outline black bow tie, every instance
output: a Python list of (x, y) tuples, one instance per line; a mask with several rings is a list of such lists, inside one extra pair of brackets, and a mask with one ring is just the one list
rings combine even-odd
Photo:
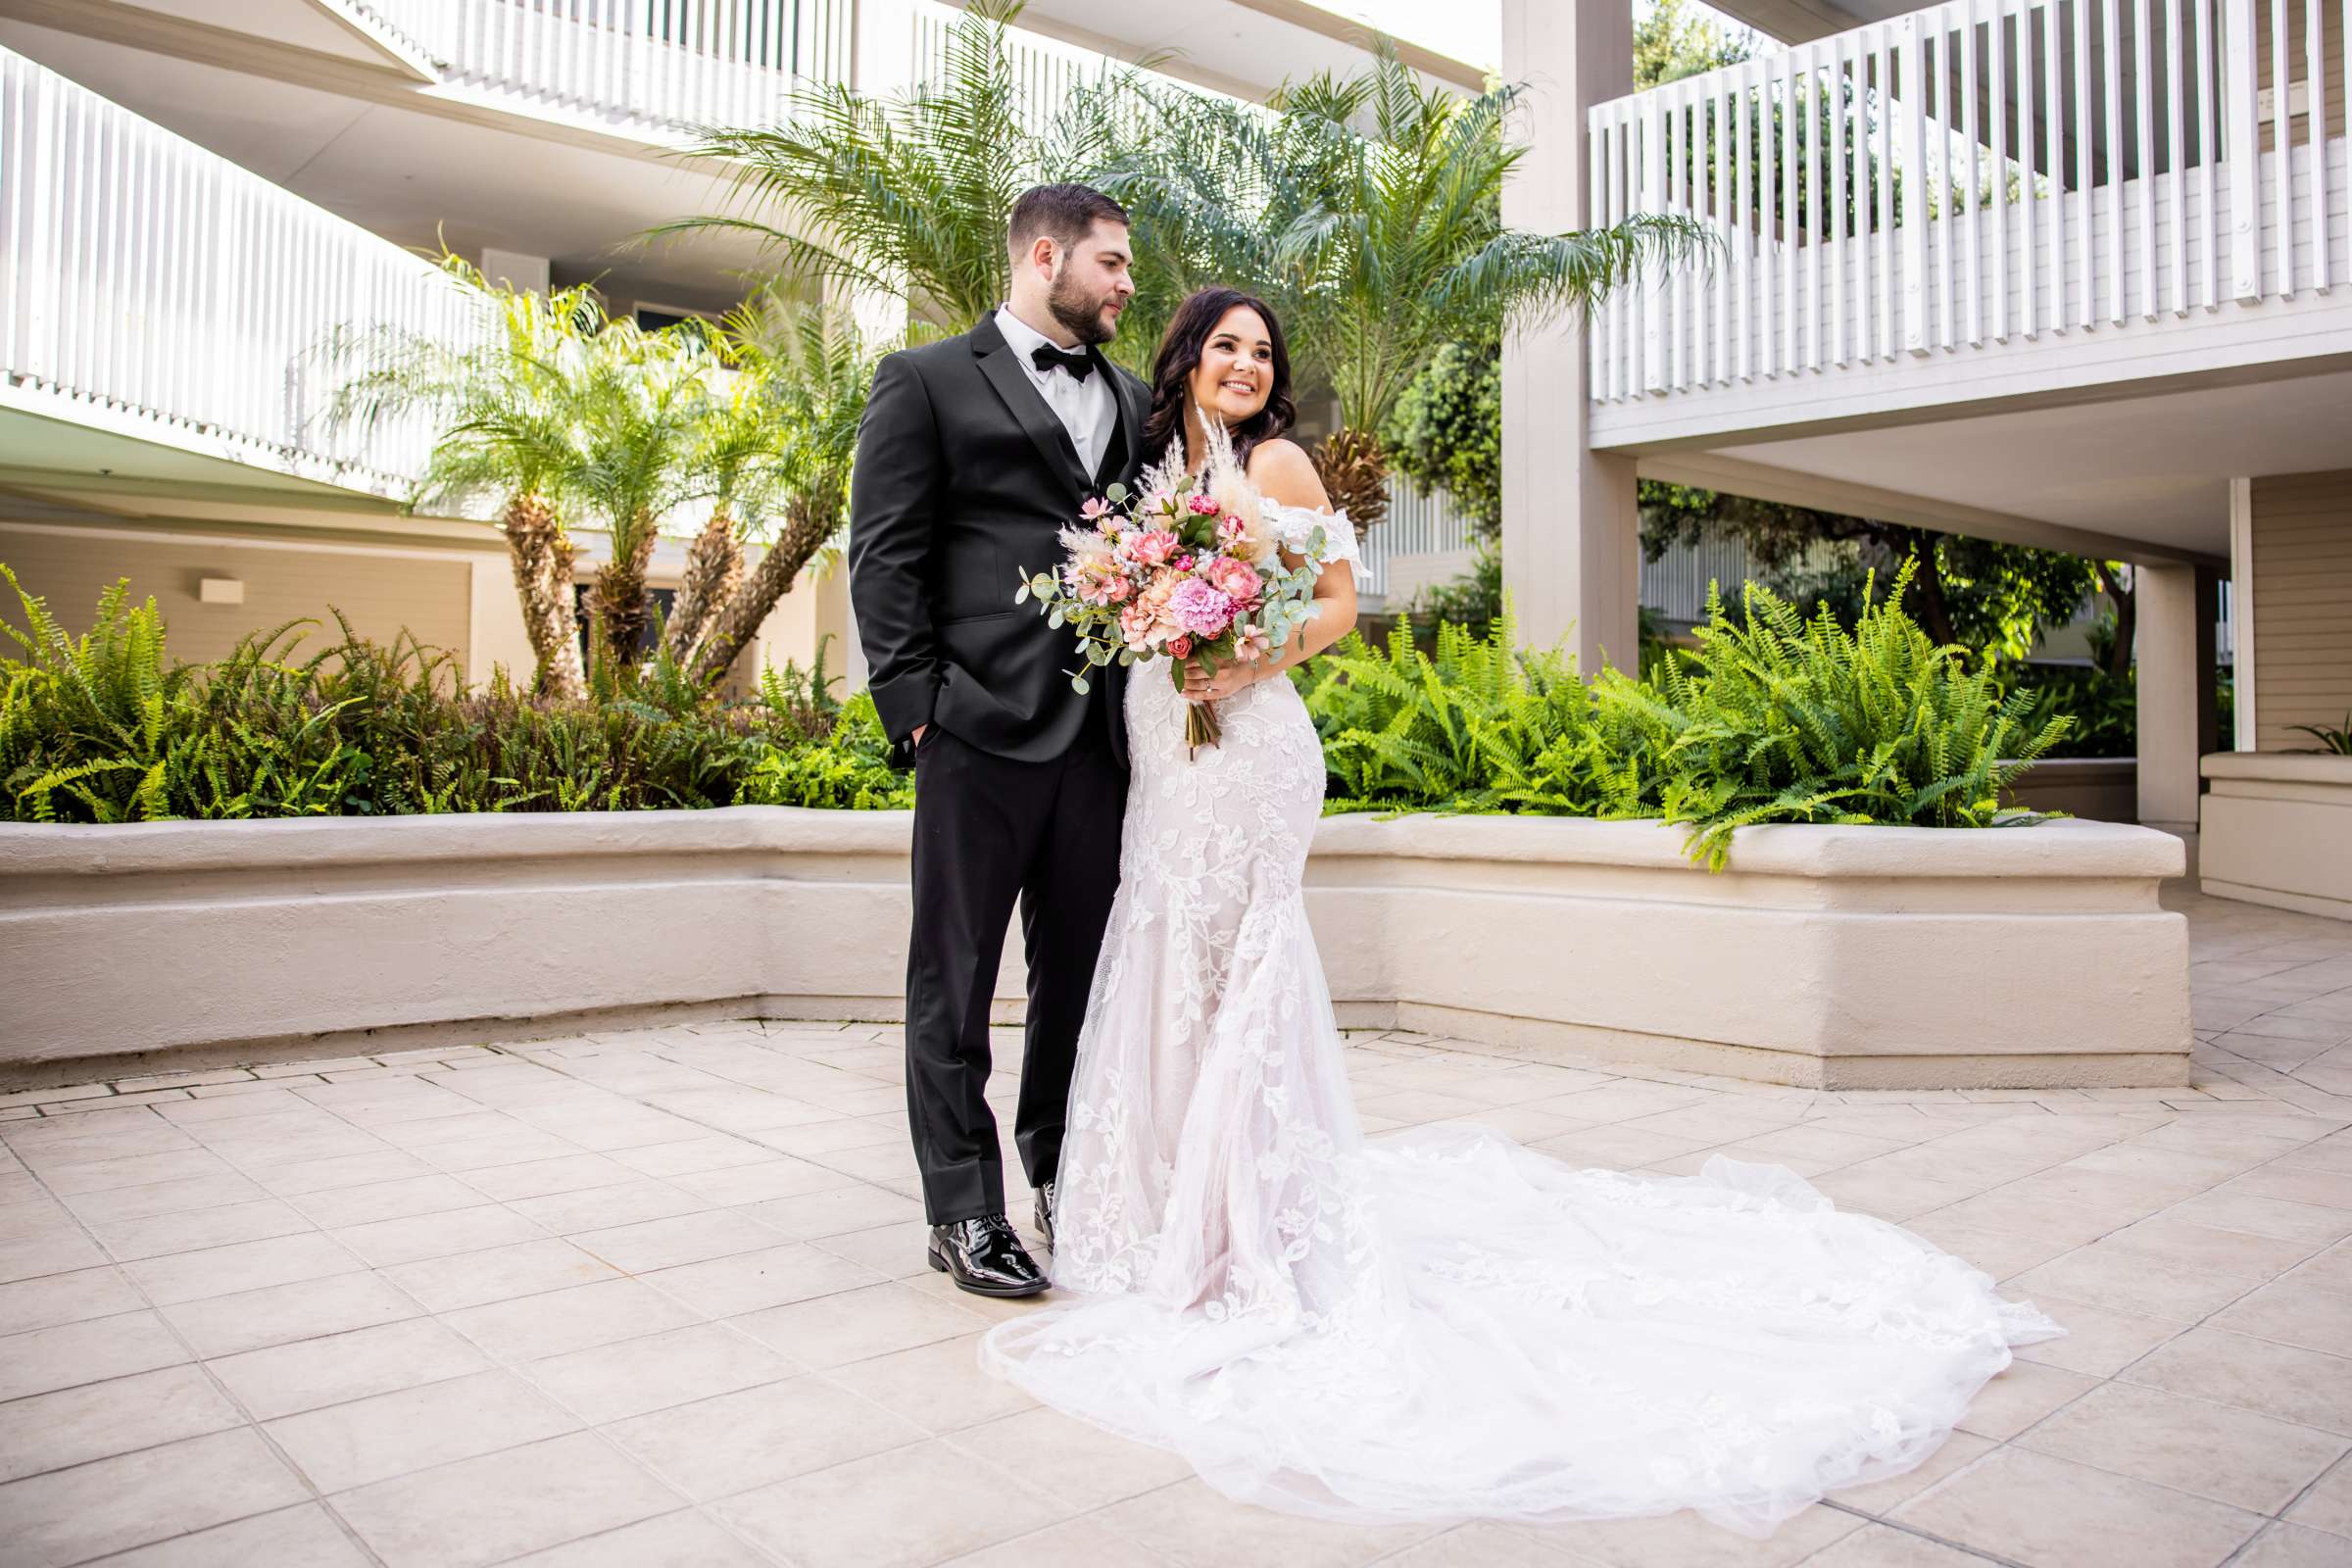
[(1033, 363), (1041, 373), (1049, 373), (1057, 368), (1067, 371), (1076, 380), (1083, 383), (1095, 367), (1090, 355), (1083, 351), (1064, 351), (1050, 343), (1043, 343), (1034, 348), (1031, 356)]

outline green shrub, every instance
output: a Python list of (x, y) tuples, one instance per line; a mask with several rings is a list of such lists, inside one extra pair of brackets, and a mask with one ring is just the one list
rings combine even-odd
[[(624, 676), (593, 671), (588, 702), (533, 697), (500, 676), (471, 691), (447, 656), (405, 635), (382, 647), (338, 621), (340, 641), (301, 658), (304, 621), (254, 634), (211, 665), (167, 665), (164, 625), (152, 603), (133, 609), (121, 583), (103, 595), (91, 632), (69, 639), (38, 600), (19, 590), (29, 632), (11, 632), (25, 661), (0, 660), (0, 818), (111, 822), (157, 818), (686, 808), (751, 803), (850, 809), (905, 808), (913, 803), (912, 777), (897, 769), (869, 694), (836, 703), (823, 667), (767, 671), (757, 702), (721, 706), (661, 655)], [(1423, 810), (1657, 818), (1688, 826), (1690, 854), (1720, 868), (1737, 827), (1778, 821), (1979, 827), (2033, 818), (1997, 808), (2002, 787), (2068, 734), (2070, 719), (2035, 716), (2035, 697), (1931, 641), (1900, 610), (1898, 592), (1863, 611), (1851, 631), (1826, 609), (1808, 620), (1771, 592), (1749, 584), (1737, 616), (1714, 595), (1698, 647), (1633, 676), (1609, 670), (1588, 686), (1560, 655), (1515, 649), (1507, 616), (1482, 637), (1458, 624), (1440, 625), (1427, 652), (1400, 626), (1382, 655), (1354, 634), (1296, 679), (1323, 744), (1332, 810)]]
[(856, 809), (900, 809), (912, 808), (914, 792), (912, 776), (891, 766), (892, 750), (869, 694), (861, 693), (840, 707), (838, 718), (828, 736), (819, 743), (767, 751), (760, 757), (739, 788), (736, 803)]

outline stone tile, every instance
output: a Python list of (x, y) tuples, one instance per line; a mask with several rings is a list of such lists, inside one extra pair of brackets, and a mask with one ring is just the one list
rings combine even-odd
[(1912, 1470), (1872, 1482), (1838, 1489), (1829, 1494), (1829, 1501), (1874, 1516), (1884, 1516), (1895, 1506), (1977, 1460), (1997, 1446), (1992, 1440), (1954, 1430), (1935, 1452)]
[[(1384, 1568), (1569, 1568), (1576, 1561), (1558, 1549), (1544, 1544), (1525, 1528), (1484, 1521), (1458, 1526), (1379, 1560)], [(1011, 1554), (1023, 1544), (1016, 1541), (1003, 1548), (1002, 1568), (1014, 1568), (1017, 1559)], [(981, 1562), (985, 1553), (958, 1562)], [(1145, 1558), (1140, 1561), (1156, 1562), (1158, 1558)]]
[(1015, 1387), (984, 1372), (978, 1364), (978, 1334), (967, 1335), (837, 1367), (827, 1374), (835, 1381), (937, 1434), (949, 1433), (1034, 1407), (1035, 1401)]
[(490, 1364), (482, 1352), (438, 1320), (418, 1318), (309, 1339), (209, 1361), (208, 1368), (260, 1420), (265, 1420), (486, 1370)]
[(86, 1222), (96, 1224), (192, 1211), (251, 1200), (267, 1196), (262, 1188), (245, 1176), (227, 1171), (83, 1193), (66, 1198), (66, 1205)]
[(168, 1305), (359, 1271), (364, 1265), (353, 1254), (322, 1234), (307, 1233), (242, 1243), (126, 1263), (123, 1270), (158, 1305)]
[(2232, 1560), (2231, 1568), (2341, 1568), (2352, 1556), (2343, 1538), (2291, 1524), (2272, 1524), (2255, 1543)]
[(2352, 1434), (2352, 1360), (2201, 1325), (2167, 1343), (2123, 1373), (2125, 1381), (2227, 1404), (2335, 1433)]
[(880, 1283), (882, 1275), (808, 1244), (792, 1244), (761, 1250), (661, 1270), (644, 1276), (646, 1282), (710, 1317), (725, 1317)]
[(501, 1360), (518, 1362), (556, 1355), (684, 1327), (702, 1320), (701, 1315), (681, 1302), (636, 1280), (621, 1277), (445, 1313), (440, 1320)]
[(2176, 1219), (2169, 1211), (2118, 1231), (2094, 1245), (2103, 1250), (2140, 1253), (2175, 1265), (2267, 1279), (2290, 1269), (2321, 1249), (2314, 1242), (2285, 1240), (2206, 1226)]
[(430, 1310), (444, 1313), (616, 1276), (612, 1268), (567, 1242), (550, 1238), (398, 1265), (382, 1270), (383, 1277), (415, 1297)]
[(74, 1563), (308, 1500), (300, 1482), (254, 1430), (239, 1428), (131, 1452), (0, 1486), (0, 1516), (9, 1526), (0, 1537), (0, 1563), (7, 1567)]
[(2183, 1321), (2198, 1321), (2259, 1286), (2260, 1279), (2184, 1266), (2141, 1252), (2119, 1251), (2092, 1245), (2015, 1276), (2014, 1287), (2027, 1292), (2043, 1291), (2120, 1312)]
[(140, 1309), (147, 1305), (118, 1268), (106, 1266), (0, 1283), (0, 1334), (11, 1334)]
[(98, 1560), (91, 1568), (370, 1568), (370, 1560), (319, 1504), (307, 1503), (226, 1524)]
[(1097, 1509), (1181, 1481), (1194, 1474), (1192, 1464), (1180, 1455), (1123, 1439), (1051, 1409), (1039, 1407), (961, 1429), (948, 1436), (950, 1445), (999, 1467), (1021, 1475), (1030, 1485), (1081, 1509)]
[(2135, 1568), (2213, 1568), (2261, 1527), (2261, 1517), (2224, 1504), (2051, 1456), (2008, 1446), (1994, 1452), (1894, 1510), (1894, 1521), (2033, 1568), (2070, 1568), (2077, 1564), (2130, 1563)]
[(317, 1229), (309, 1218), (281, 1200), (266, 1198), (252, 1201), (121, 1220), (92, 1222), (92, 1232), (118, 1261), (127, 1261), (182, 1253), (238, 1243), (299, 1234)]
[(167, 1306), (162, 1315), (205, 1357), (220, 1356), (416, 1317), (421, 1310), (414, 1299), (373, 1274), (361, 1272), (286, 1284)]
[(1973, 1264), (1997, 1280), (2008, 1280), (2027, 1270), (2074, 1250), (2079, 1244), (2068, 1238), (2034, 1232), (1997, 1229), (1975, 1221), (1951, 1219), (1949, 1207), (1903, 1222), (1904, 1228)]
[(2042, 1293), (2033, 1297), (2034, 1303), (2068, 1330), (2065, 1337), (2022, 1347), (2015, 1352), (2021, 1359), (2100, 1378), (2112, 1377), (2161, 1344), (2185, 1331), (2190, 1324), (2117, 1312)]
[(2212, 1317), (2211, 1326), (2340, 1356), (2352, 1356), (2352, 1304), (2341, 1294), (2288, 1278), (2262, 1287)]
[(61, 1390), (0, 1403), (0, 1481), (9, 1481), (243, 1425), (244, 1417), (196, 1366), (181, 1365)]
[(155, 1312), (141, 1310), (67, 1323), (0, 1338), (0, 1401), (183, 1363), (191, 1359), (185, 1347)]
[(1871, 1524), (1844, 1537), (1804, 1561), (1807, 1568), (1984, 1568), (1985, 1558), (1885, 1524)]
[(503, 1205), (487, 1204), (474, 1207), (379, 1221), (334, 1230), (333, 1237), (369, 1264), (379, 1268), (530, 1242), (547, 1235), (539, 1226)]
[(2097, 1386), (2099, 1380), (2054, 1367), (2016, 1359), (2007, 1370), (1989, 1381), (1971, 1402), (1956, 1429), (1996, 1441), (2006, 1441)]
[(400, 1178), (291, 1196), (288, 1200), (321, 1227), (350, 1227), (476, 1207), (484, 1203), (481, 1192), (451, 1176), (434, 1174)]
[(251, 1173), (262, 1187), (284, 1198), (433, 1174), (431, 1168), (408, 1153), (386, 1149), (359, 1153), (331, 1155), (272, 1165)]
[(753, 1203), (744, 1210), (790, 1241), (805, 1242), (884, 1225), (920, 1221), (923, 1212), (920, 1202), (874, 1187), (862, 1185), (803, 1194)]
[(592, 1424), (601, 1424), (689, 1401), (781, 1380), (803, 1369), (795, 1362), (755, 1340), (719, 1324), (699, 1324), (529, 1362), (525, 1375), (551, 1396)]
[(2169, 1218), (2216, 1228), (2286, 1240), (2328, 1244), (2352, 1236), (2352, 1211), (2240, 1194), (2209, 1192), (2178, 1203), (2166, 1212)]
[(490, 1453), (579, 1429), (580, 1422), (511, 1372), (496, 1369), (358, 1399), (266, 1422), (265, 1429), (323, 1494), (346, 1491), (453, 1461)]
[(762, 1146), (720, 1134), (614, 1152), (612, 1158), (631, 1169), (653, 1177), (669, 1179), (774, 1160), (774, 1152)]
[(2352, 1175), (2322, 1169), (2303, 1168), (2283, 1161), (2293, 1159), (2291, 1152), (2279, 1162), (2253, 1169), (2224, 1185), (2217, 1192), (2230, 1196), (2245, 1195), (2340, 1209), (2352, 1208)]
[(2230, 1407), (2128, 1384), (2109, 1384), (2097, 1389), (2015, 1440), (2016, 1445), (2266, 1514), (2276, 1514), (2352, 1446), (2352, 1440)]
[(972, 1333), (980, 1321), (973, 1313), (896, 1284), (872, 1286), (750, 1313), (728, 1320), (734, 1325), (811, 1368), (828, 1368)]
[(109, 1255), (77, 1228), (58, 1226), (12, 1240), (0, 1241), (0, 1284), (68, 1273), (107, 1263)]
[[(772, 1484), (710, 1505), (710, 1512), (767, 1550), (804, 1568), (914, 1568), (998, 1544), (1067, 1518), (1074, 1511), (1027, 1489), (1018, 1481), (938, 1442), (896, 1448)], [(906, 1497), (923, 1497), (928, 1505), (918, 1510), (902, 1505)]]
[(2283, 1514), (2297, 1524), (2352, 1538), (2352, 1460), (2341, 1460), (2313, 1486)]
[(507, 1568), (767, 1568), (770, 1561), (703, 1514), (684, 1510), (648, 1519), (511, 1561)]
[(627, 1273), (643, 1274), (671, 1267), (775, 1248), (785, 1238), (745, 1210), (714, 1209), (576, 1234), (569, 1239), (577, 1246)]
[(606, 1155), (597, 1153), (573, 1153), (472, 1170), (464, 1177), (465, 1184), (495, 1200), (507, 1201), (625, 1184), (638, 1179), (639, 1173)]
[(592, 1434), (574, 1434), (428, 1469), (335, 1496), (331, 1504), (389, 1568), (475, 1568), (596, 1535), (677, 1509), (683, 1500)]
[(1596, 1125), (1581, 1131), (1542, 1141), (1530, 1147), (1578, 1168), (1631, 1169), (1711, 1147), (1695, 1140), (1615, 1125)]
[(926, 1228), (919, 1223), (887, 1226), (824, 1238), (810, 1245), (866, 1268), (877, 1277), (905, 1283), (926, 1279), (933, 1273), (926, 1258)]
[(648, 1179), (570, 1192), (510, 1200), (508, 1206), (551, 1233), (567, 1236), (691, 1214), (710, 1206), (706, 1200), (669, 1183)]
[(825, 1379), (803, 1376), (673, 1405), (612, 1423), (608, 1434), (662, 1480), (699, 1500), (715, 1499), (927, 1439), (922, 1428)]

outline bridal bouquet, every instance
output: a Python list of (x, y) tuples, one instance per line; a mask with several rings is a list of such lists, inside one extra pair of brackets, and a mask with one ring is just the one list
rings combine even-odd
[[(1190, 474), (1181, 443), (1130, 492), (1118, 483), (1084, 504), (1078, 523), (1060, 530), (1066, 559), (1056, 571), (1021, 576), (1014, 603), (1035, 601), (1052, 625), (1075, 630), (1077, 651), (1090, 668), (1167, 658), (1173, 684), (1182, 691), (1190, 667), (1213, 676), (1227, 662), (1251, 663), (1277, 656), (1295, 630), (1316, 612), (1311, 594), (1326, 551), (1323, 530), (1315, 528), (1298, 568), (1286, 566), (1260, 502), (1219, 425), (1209, 433), (1209, 457), (1199, 476)], [(1187, 704), (1187, 748), (1217, 744), (1219, 729), (1212, 704)], [(1082, 669), (1071, 676), (1075, 691), (1090, 690)]]

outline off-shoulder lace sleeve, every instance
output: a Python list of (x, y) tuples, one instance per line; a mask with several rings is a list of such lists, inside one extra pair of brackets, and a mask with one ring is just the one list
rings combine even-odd
[(1326, 512), (1311, 508), (1264, 502), (1265, 513), (1275, 525), (1283, 548), (1301, 556), (1309, 555), (1316, 528), (1322, 528), (1323, 541), (1318, 560), (1326, 565), (1341, 562), (1360, 564), (1362, 558), (1354, 527), (1345, 511)]

